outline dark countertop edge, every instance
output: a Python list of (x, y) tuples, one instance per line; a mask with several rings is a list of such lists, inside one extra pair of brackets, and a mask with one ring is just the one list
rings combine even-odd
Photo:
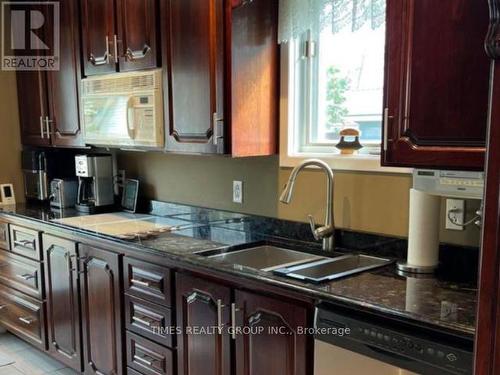
[[(202, 256), (190, 253), (178, 254), (172, 252), (158, 250), (142, 245), (121, 240), (113, 237), (90, 232), (78, 229), (65, 225), (34, 218), (11, 212), (0, 212), (0, 217), (14, 218), (14, 221), (6, 219), (16, 225), (31, 225), (35, 222), (42, 227), (38, 229), (44, 232), (93, 246), (134, 258), (144, 259), (144, 255), (150, 258), (145, 260), (151, 262), (158, 261), (163, 262), (167, 261), (165, 267), (176, 267), (188, 271), (201, 273), (207, 276), (220, 277), (227, 280), (228, 276), (250, 280), (259, 283), (263, 283), (295, 294), (294, 298), (298, 300), (314, 302), (318, 303), (323, 301), (332, 304), (338, 304), (351, 309), (361, 309), (365, 312), (372, 313), (419, 327), (455, 336), (462, 339), (474, 340), (475, 328), (454, 323), (441, 322), (437, 324), (434, 320), (415, 317), (409, 314), (374, 304), (367, 303), (358, 299), (328, 292), (323, 292), (309, 288), (306, 284), (302, 284), (288, 280), (280, 280), (270, 277), (266, 272), (246, 268), (239, 270), (217, 262), (218, 268), (214, 268), (214, 262)], [(219, 247), (221, 250), (232, 246), (228, 245)], [(136, 255), (139, 250), (140, 256)]]

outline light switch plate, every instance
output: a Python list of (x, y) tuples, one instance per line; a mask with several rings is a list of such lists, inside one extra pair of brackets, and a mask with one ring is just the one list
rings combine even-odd
[[(446, 199), (446, 229), (453, 230), (457, 230), (459, 231), (464, 230), (464, 227), (456, 224), (464, 224), (465, 214), (465, 201), (460, 199)], [(448, 216), (454, 219), (452, 222)]]
[(235, 203), (242, 204), (243, 202), (243, 182), (241, 181), (233, 181), (233, 202)]

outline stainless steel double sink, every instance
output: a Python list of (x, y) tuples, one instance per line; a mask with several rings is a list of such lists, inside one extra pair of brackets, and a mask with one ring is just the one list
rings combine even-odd
[(199, 254), (214, 260), (232, 264), (276, 273), (285, 276), (309, 282), (320, 283), (372, 269), (385, 266), (393, 262), (392, 260), (388, 259), (364, 255), (343, 255), (331, 257), (316, 255), (289, 249), (266, 245), (250, 248), (214, 254), (211, 252)]

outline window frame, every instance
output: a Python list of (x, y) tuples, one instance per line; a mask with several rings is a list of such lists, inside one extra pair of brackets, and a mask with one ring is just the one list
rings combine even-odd
[[(331, 144), (317, 144), (311, 147), (300, 145), (300, 138), (297, 134), (302, 133), (302, 139), (310, 139), (308, 133), (312, 120), (311, 108), (314, 101), (311, 92), (311, 86), (305, 83), (306, 74), (301, 74), (298, 80), (295, 63), (297, 58), (301, 58), (299, 52), (307, 38), (305, 33), (298, 43), (283, 42), (280, 47), (281, 60), (280, 75), (280, 167), (295, 167), (305, 160), (312, 158), (320, 158), (329, 164), (333, 169), (340, 170), (388, 173), (411, 174), (414, 170), (410, 168), (386, 167), (381, 167), (381, 146), (376, 148), (380, 153), (376, 155), (368, 154), (344, 155), (324, 151), (333, 149)], [(296, 105), (296, 92), (302, 86), (307, 85), (300, 91), (306, 93), (305, 97), (299, 98), (300, 102), (309, 103), (306, 111), (298, 116), (300, 109)], [(302, 64), (306, 66), (307, 74), (313, 75), (313, 64)], [(308, 122), (308, 126), (300, 126), (300, 122)]]

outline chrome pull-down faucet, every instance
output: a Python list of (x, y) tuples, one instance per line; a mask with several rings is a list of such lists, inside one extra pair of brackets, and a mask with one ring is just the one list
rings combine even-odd
[(333, 199), (334, 175), (332, 170), (327, 163), (318, 159), (308, 159), (303, 162), (292, 170), (290, 177), (280, 197), (280, 201), (285, 204), (289, 204), (291, 200), (296, 179), (299, 173), (305, 168), (309, 166), (315, 166), (324, 170), (327, 177), (326, 217), (325, 220), (325, 225), (318, 228), (316, 228), (312, 215), (308, 215), (309, 222), (311, 227), (312, 234), (316, 240), (323, 239), (323, 250), (328, 251), (334, 251), (335, 245), (334, 234), (335, 230), (333, 210)]

